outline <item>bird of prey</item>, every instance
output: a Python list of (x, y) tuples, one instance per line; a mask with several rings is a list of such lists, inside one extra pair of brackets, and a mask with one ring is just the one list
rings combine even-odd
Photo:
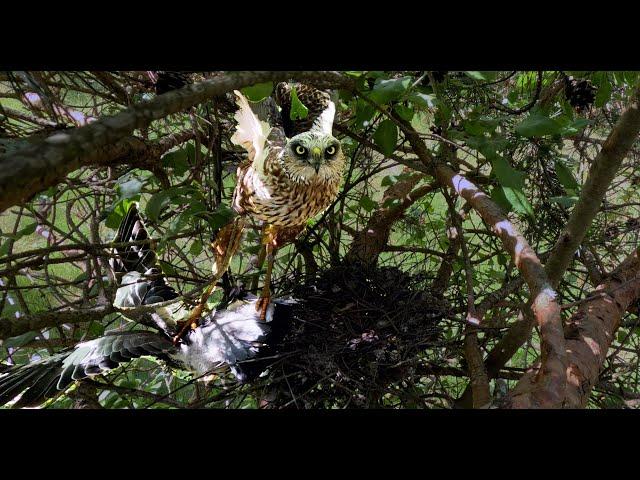
[(123, 220), (115, 240), (116, 244), (137, 242), (132, 245), (116, 247), (116, 257), (110, 262), (115, 273), (122, 276), (114, 303), (130, 319), (149, 327), (153, 330), (112, 331), (101, 337), (80, 343), (74, 347), (30, 364), (15, 366), (0, 366), (0, 406), (23, 394), (15, 404), (14, 408), (36, 406), (64, 390), (75, 381), (104, 373), (140, 356), (151, 356), (165, 361), (167, 365), (202, 376), (228, 366), (239, 382), (251, 380), (266, 368), (274, 352), (273, 347), (285, 333), (291, 319), (292, 300), (275, 300), (268, 305), (267, 314), (264, 322), (256, 309), (257, 297), (248, 294), (205, 316), (201, 325), (189, 331), (176, 346), (172, 340), (179, 325), (179, 315), (188, 313), (180, 298), (156, 266), (156, 255), (150, 246), (146, 230), (134, 203)]
[[(243, 147), (248, 153), (247, 159), (238, 166), (237, 181), (231, 204), (238, 216), (220, 231), (212, 245), (216, 256), (213, 279), (204, 293), (198, 306), (192, 312), (189, 324), (195, 325), (202, 312), (204, 304), (238, 248), (247, 217), (263, 223), (262, 242), (264, 246), (267, 263), (263, 289), (257, 307), (264, 313), (271, 297), (270, 282), (275, 250), (293, 239), (303, 231), (308, 221), (327, 208), (337, 196), (346, 162), (339, 140), (331, 134), (335, 113), (335, 105), (328, 93), (304, 84), (281, 83), (277, 85), (274, 98), (270, 97), (259, 103), (250, 102), (240, 91), (234, 92), (238, 109), (235, 114), (236, 130), (231, 139), (232, 143)], [(305, 118), (292, 120), (291, 113), (295, 98), (309, 110)]]

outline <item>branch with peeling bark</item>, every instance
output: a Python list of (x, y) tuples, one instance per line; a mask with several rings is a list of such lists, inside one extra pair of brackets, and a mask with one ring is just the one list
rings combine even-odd
[(435, 160), (418, 134), (406, 121), (395, 115), (396, 119), (414, 150), (423, 163), (431, 168), (435, 177), (441, 184), (450, 188), (467, 201), (479, 214), (501, 240), (506, 250), (510, 254), (528, 286), (532, 300), (532, 306), (542, 337), (541, 353), (542, 367), (531, 388), (512, 398), (511, 406), (524, 408), (537, 407), (559, 407), (563, 399), (566, 385), (566, 356), (564, 339), (557, 296), (551, 285), (542, 265), (536, 254), (525, 239), (508, 219), (497, 205), (482, 191), (462, 175), (455, 172), (448, 166)]
[[(637, 138), (640, 130), (640, 113), (638, 107), (639, 89), (636, 89), (629, 106), (613, 128), (591, 167), (580, 197), (573, 209), (569, 220), (546, 262), (545, 269), (554, 288), (558, 285), (600, 208), (604, 196), (626, 156)], [(516, 322), (489, 354), (485, 362), (488, 374), (492, 378), (509, 360), (528, 338), (535, 323), (530, 311), (524, 311)], [(460, 404), (469, 404), (471, 391), (467, 389), (460, 400)], [(598, 280), (600, 274), (591, 267), (589, 271), (592, 280)], [(583, 249), (583, 254), (588, 260), (588, 251)]]
[[(619, 327), (622, 316), (629, 307), (640, 298), (640, 251), (636, 250), (610, 275), (609, 279), (598, 286), (595, 291), (597, 295), (595, 299), (583, 303), (577, 311), (569, 320), (565, 329), (566, 344), (568, 364), (566, 372), (567, 378), (567, 388), (563, 404), (564, 408), (585, 408), (592, 389), (598, 382), (598, 378), (609, 349)], [(514, 396), (529, 387), (540, 369), (536, 367), (526, 374), (514, 390)]]

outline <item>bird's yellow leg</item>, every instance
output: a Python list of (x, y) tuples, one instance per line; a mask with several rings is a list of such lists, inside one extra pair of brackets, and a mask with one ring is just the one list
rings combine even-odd
[(270, 225), (265, 228), (262, 240), (262, 242), (265, 246), (265, 252), (267, 265), (262, 293), (256, 305), (256, 310), (262, 311), (260, 317), (264, 322), (267, 310), (271, 297), (270, 287), (272, 270), (274, 262), (276, 247), (277, 227)]
[(212, 244), (212, 248), (216, 257), (214, 262), (213, 271), (213, 278), (205, 289), (197, 305), (190, 313), (188, 318), (178, 333), (173, 339), (174, 344), (177, 344), (189, 327), (193, 329), (197, 327), (204, 308), (208, 299), (215, 289), (217, 283), (227, 269), (234, 255), (239, 247), (244, 229), (245, 222), (243, 217), (236, 217), (233, 222), (223, 227), (217, 235), (215, 240)]
[(259, 281), (260, 271), (264, 263), (266, 255), (266, 246), (262, 245), (258, 256), (257, 263), (256, 267), (258, 271), (253, 277), (250, 285), (249, 290), (253, 291), (257, 290)]

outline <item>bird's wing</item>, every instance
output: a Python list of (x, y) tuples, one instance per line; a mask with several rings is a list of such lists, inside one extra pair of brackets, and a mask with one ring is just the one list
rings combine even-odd
[[(147, 270), (156, 266), (156, 255), (151, 247), (150, 242), (138, 245), (119, 246), (115, 248), (115, 256), (110, 259), (110, 264), (115, 273), (137, 271), (144, 274)], [(149, 239), (148, 233), (140, 216), (137, 205), (135, 202), (129, 206), (128, 211), (120, 224), (115, 238), (113, 243), (122, 243), (144, 241)]]
[(271, 131), (271, 127), (268, 122), (260, 120), (251, 107), (246, 97), (238, 90), (234, 91), (238, 108), (234, 117), (237, 123), (235, 132), (231, 138), (232, 143), (243, 147), (248, 153), (248, 158), (256, 170), (262, 172), (268, 148), (266, 143)]
[(215, 368), (221, 363), (226, 363), (239, 381), (244, 382), (260, 374), (270, 363), (274, 349), (290, 328), (292, 316), (292, 301), (274, 301), (268, 307), (265, 321), (261, 320), (260, 311), (256, 309), (257, 296), (248, 295), (245, 299), (232, 301), (226, 308), (218, 310), (207, 318), (202, 326), (191, 332), (187, 345), (180, 346), (179, 359), (193, 370), (202, 374)]
[[(159, 328), (171, 335), (175, 326), (174, 314), (173, 310), (177, 310), (180, 302), (178, 294), (167, 282), (162, 272), (157, 266), (157, 256), (148, 242), (137, 245), (131, 245), (116, 247), (114, 257), (109, 260), (115, 274), (121, 274), (120, 287), (116, 293), (114, 305), (122, 309), (133, 309), (142, 305), (153, 305), (158, 304), (158, 309), (154, 312), (145, 312), (135, 317), (131, 314), (126, 313), (127, 318), (138, 321), (146, 325)], [(114, 241), (116, 243), (129, 243), (139, 241), (148, 240), (149, 237), (137, 207), (135, 203), (130, 206), (128, 211), (121, 223)], [(171, 311), (168, 307), (175, 303), (177, 307)]]
[(73, 350), (59, 353), (45, 359), (25, 365), (11, 366), (0, 373), (0, 406), (5, 404), (24, 392), (14, 408), (37, 406), (46, 399), (54, 396), (60, 391), (65, 390), (72, 382), (94, 375), (98, 375), (115, 368), (121, 363), (126, 363), (132, 359), (147, 355), (163, 358), (175, 350), (171, 341), (163, 336), (152, 332), (140, 331), (114, 333), (76, 345)]
[[(281, 82), (276, 86), (275, 93), (275, 98), (276, 102), (281, 108), (281, 116), (286, 136), (290, 138), (300, 133), (312, 130), (318, 130), (325, 134), (331, 134), (335, 113), (335, 105), (329, 93), (306, 84), (298, 83)], [(292, 92), (294, 88), (298, 99), (308, 110), (307, 116), (304, 118), (291, 119), (292, 97)]]

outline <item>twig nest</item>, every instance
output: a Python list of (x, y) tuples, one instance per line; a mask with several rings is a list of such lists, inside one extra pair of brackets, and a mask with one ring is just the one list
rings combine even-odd
[(268, 406), (275, 408), (369, 407), (382, 405), (381, 398), (394, 384), (403, 380), (421, 360), (426, 348), (438, 341), (438, 322), (447, 314), (448, 308), (442, 299), (433, 298), (427, 290), (417, 288), (421, 280), (396, 268), (383, 268), (365, 269), (357, 265), (343, 265), (323, 271), (316, 277), (292, 289), (294, 297), (302, 301), (294, 307), (292, 324), (277, 347), (277, 359), (260, 381), (264, 382), (265, 396), (269, 398)]

